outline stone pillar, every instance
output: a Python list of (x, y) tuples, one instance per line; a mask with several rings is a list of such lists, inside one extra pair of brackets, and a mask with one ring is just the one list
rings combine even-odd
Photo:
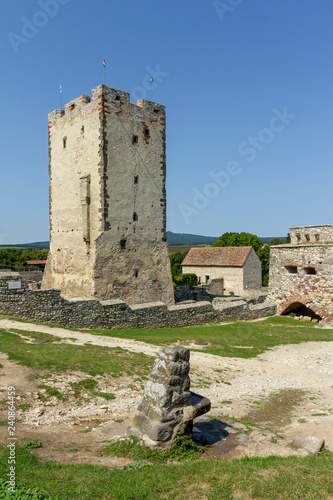
[(161, 347), (158, 353), (158, 357), (155, 361), (149, 380), (144, 390), (143, 398), (138, 408), (139, 413), (135, 416), (130, 433), (144, 440), (147, 445), (154, 449), (164, 449), (171, 448), (177, 436), (192, 435), (193, 419), (191, 401), (189, 370), (190, 351), (186, 348), (177, 346)]

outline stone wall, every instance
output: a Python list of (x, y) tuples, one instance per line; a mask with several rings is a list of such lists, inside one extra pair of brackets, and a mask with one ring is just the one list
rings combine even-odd
[(333, 225), (320, 225), (318, 226), (306, 226), (296, 227), (290, 228), (290, 234), (291, 244), (322, 243), (333, 243)]
[(302, 305), (310, 309), (317, 315), (329, 322), (333, 322), (333, 244), (318, 244), (296, 245), (282, 245), (271, 247), (270, 252), (270, 267), (269, 290), (268, 299), (277, 304), (279, 314), (291, 311)]
[(40, 323), (57, 324), (67, 327), (80, 328), (122, 329), (172, 327), (197, 325), (207, 323), (217, 323), (233, 319), (242, 320), (259, 318), (275, 314), (277, 308), (273, 303), (253, 304), (245, 302), (239, 303), (225, 302), (217, 307), (214, 302), (219, 299), (214, 299), (213, 304), (209, 302), (202, 302), (167, 306), (166, 304), (159, 302), (134, 305), (130, 306), (119, 300), (100, 301), (95, 298), (83, 298), (63, 299), (59, 290), (29, 290), (22, 281), (22, 289), (9, 289), (8, 284), (13, 281), (19, 281), (19, 275), (6, 275), (0, 276), (0, 313)]
[(166, 239), (166, 201), (165, 180), (166, 172), (165, 109), (162, 105), (143, 100), (133, 104), (128, 93), (102, 85), (92, 90), (92, 98), (83, 95), (67, 104), (64, 111), (57, 110), (49, 114), (50, 225), (50, 250), (43, 280), (42, 289), (61, 289), (63, 298), (92, 297), (102, 300), (120, 299), (128, 303), (142, 303), (159, 300), (169, 304), (173, 303), (173, 290), (170, 265)]
[(207, 284), (210, 285), (211, 280), (222, 279), (224, 280), (224, 293), (228, 295), (232, 293), (239, 295), (243, 292), (243, 267), (233, 267), (211, 266), (182, 266), (183, 273), (192, 273), (197, 275), (200, 280), (200, 284), (204, 286)]
[(243, 269), (243, 289), (251, 289), (249, 290), (257, 289), (261, 289), (262, 285), (261, 260), (258, 257), (253, 248), (252, 248), (244, 264)]

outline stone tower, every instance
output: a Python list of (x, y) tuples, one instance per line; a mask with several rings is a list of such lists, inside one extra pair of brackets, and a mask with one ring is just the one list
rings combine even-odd
[(128, 93), (102, 85), (92, 89), (92, 98), (83, 95), (65, 105), (65, 111), (57, 110), (48, 115), (49, 137), (50, 214), (50, 251), (45, 271), (42, 287), (60, 289), (64, 298), (95, 297), (101, 300), (120, 299), (130, 304), (160, 301), (168, 304), (173, 303), (173, 290), (166, 238), (166, 195), (165, 184), (166, 168), (165, 109), (162, 105), (144, 100), (132, 104)]

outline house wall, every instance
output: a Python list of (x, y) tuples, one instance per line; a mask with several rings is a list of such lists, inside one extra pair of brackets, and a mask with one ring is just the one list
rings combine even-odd
[(260, 289), (262, 286), (261, 263), (260, 260), (252, 248), (243, 266), (243, 288), (251, 290), (256, 289)]
[(209, 282), (213, 279), (219, 279), (223, 278), (224, 282), (224, 293), (229, 294), (233, 293), (236, 295), (241, 295), (243, 292), (243, 283), (244, 279), (243, 274), (243, 269), (242, 267), (200, 266), (182, 266), (183, 273), (192, 273), (196, 274), (201, 281), (202, 286), (206, 283), (206, 276), (209, 276)]

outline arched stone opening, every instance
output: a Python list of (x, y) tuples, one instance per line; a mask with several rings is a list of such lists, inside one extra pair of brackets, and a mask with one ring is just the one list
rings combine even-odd
[(287, 315), (301, 317), (309, 317), (312, 319), (320, 321), (322, 317), (310, 308), (308, 307), (304, 304), (298, 301), (296, 301), (292, 303), (281, 312), (281, 315)]

